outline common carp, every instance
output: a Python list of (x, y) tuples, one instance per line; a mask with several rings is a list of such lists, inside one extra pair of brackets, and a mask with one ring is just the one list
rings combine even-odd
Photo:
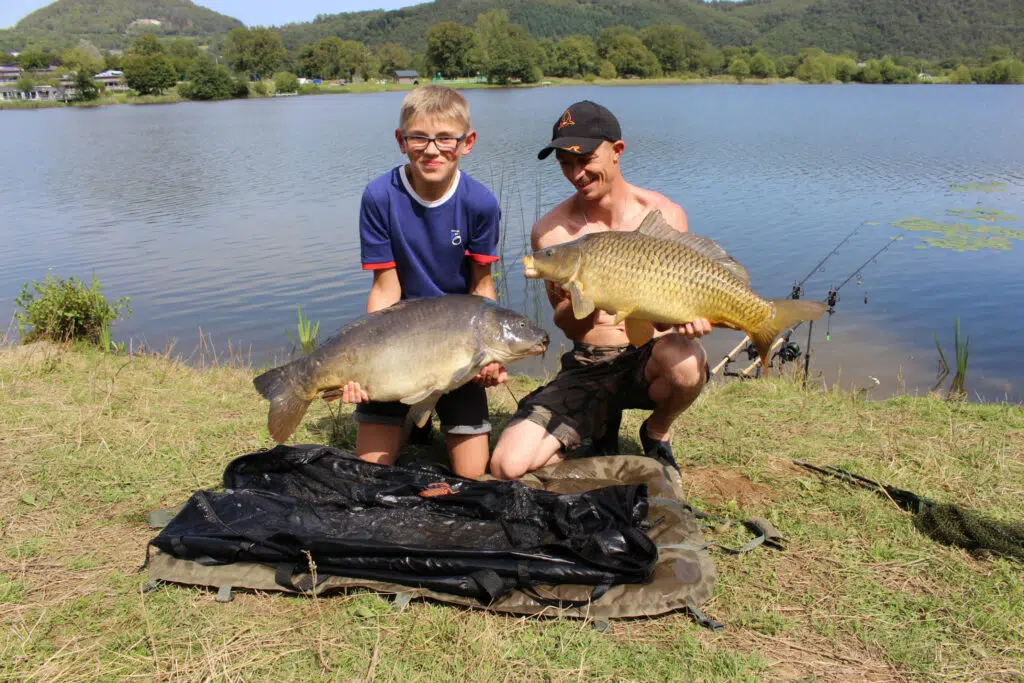
[(636, 231), (612, 231), (587, 234), (573, 241), (538, 250), (523, 258), (525, 277), (545, 279), (559, 284), (569, 292), (575, 318), (582, 319), (599, 309), (615, 315), (615, 325), (624, 322), (630, 344), (640, 346), (650, 340), (654, 331), (652, 323), (683, 324), (698, 318), (707, 319), (713, 326), (744, 331), (754, 344), (766, 373), (771, 345), (779, 333), (798, 322), (819, 319), (826, 309), (825, 302), (788, 299), (764, 299), (750, 289), (748, 272), (716, 243), (705, 237), (676, 230), (664, 220), (659, 210), (649, 213)]
[(480, 296), (457, 294), (404, 300), (349, 323), (310, 354), (258, 375), (253, 384), (262, 396), (270, 400), (268, 427), (273, 439), (281, 444), (293, 433), (313, 400), (322, 392), (340, 389), (351, 381), (358, 382), (372, 401), (400, 401), (411, 406), (408, 420), (423, 427), (439, 397), (469, 382), (487, 364), (496, 361), (504, 364), (546, 351), (549, 341), (547, 333), (522, 314), (499, 306), (494, 301)]

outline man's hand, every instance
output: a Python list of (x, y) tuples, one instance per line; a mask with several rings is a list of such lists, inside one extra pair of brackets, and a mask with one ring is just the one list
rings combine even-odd
[(658, 323), (654, 324), (655, 329), (660, 332), (673, 332), (687, 337), (693, 339), (698, 339), (705, 335), (710, 334), (712, 330), (712, 325), (707, 319), (699, 318), (685, 324), (677, 325), (673, 325)]
[(322, 399), (329, 402), (340, 399), (345, 403), (362, 403), (370, 400), (367, 394), (362, 389), (358, 382), (349, 382), (340, 390), (333, 390), (322, 393)]
[(489, 387), (504, 383), (507, 379), (507, 372), (501, 364), (495, 361), (490, 363), (482, 368), (474, 378), (473, 381), (485, 387)]

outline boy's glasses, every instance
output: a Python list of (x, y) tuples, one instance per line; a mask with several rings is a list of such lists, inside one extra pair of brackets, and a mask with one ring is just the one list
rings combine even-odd
[(408, 148), (415, 151), (422, 151), (426, 149), (431, 142), (434, 142), (438, 150), (442, 152), (450, 152), (455, 150), (466, 137), (465, 133), (461, 136), (441, 136), (433, 137), (414, 135), (407, 135), (403, 136)]

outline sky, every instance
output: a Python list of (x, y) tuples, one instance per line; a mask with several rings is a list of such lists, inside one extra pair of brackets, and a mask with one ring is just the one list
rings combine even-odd
[[(249, 26), (261, 25), (276, 26), (291, 22), (311, 21), (317, 14), (325, 14), (372, 9), (392, 9), (419, 4), (424, 0), (291, 0), (284, 2), (277, 0), (192, 0), (196, 4), (236, 18)], [(0, 28), (11, 27), (26, 15), (48, 4), (45, 0), (0, 0)]]

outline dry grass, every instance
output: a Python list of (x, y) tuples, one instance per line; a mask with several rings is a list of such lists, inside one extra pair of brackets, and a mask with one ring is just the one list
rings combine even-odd
[[(224, 605), (208, 591), (178, 586), (141, 593), (147, 577), (137, 571), (153, 532), (144, 522), (148, 511), (182, 503), (195, 489), (215, 487), (228, 460), (268, 445), (265, 404), (251, 388), (251, 370), (205, 361), (203, 371), (166, 357), (127, 357), (41, 344), (0, 350), (0, 622), (0, 677), (24, 680), (128, 679), (547, 680), (1003, 680), (1024, 678), (1024, 583), (1020, 565), (935, 544), (915, 531), (908, 515), (875, 494), (820, 480), (790, 464), (793, 457), (839, 466), (930, 497), (963, 503), (1006, 519), (1024, 519), (1024, 410), (1018, 406), (952, 403), (924, 397), (865, 402), (841, 393), (802, 389), (787, 379), (711, 386), (677, 427), (673, 440), (693, 503), (731, 517), (767, 515), (791, 541), (787, 551), (759, 550), (741, 557), (715, 553), (719, 579), (707, 612), (728, 626), (721, 632), (703, 631), (683, 615), (615, 623), (607, 634), (578, 621), (518, 618), (421, 602), (399, 612), (388, 599), (364, 592), (325, 599), (242, 593)], [(300, 428), (296, 441), (350, 446), (355, 432), (346, 408), (338, 420), (319, 402)], [(514, 402), (507, 388), (491, 390), (494, 423), (502, 425)], [(620, 438), (625, 452), (639, 452), (635, 434), (643, 414), (630, 412)], [(725, 543), (741, 544), (745, 534), (728, 529), (712, 535)], [(533, 383), (517, 377), (510, 389), (520, 398)]]

